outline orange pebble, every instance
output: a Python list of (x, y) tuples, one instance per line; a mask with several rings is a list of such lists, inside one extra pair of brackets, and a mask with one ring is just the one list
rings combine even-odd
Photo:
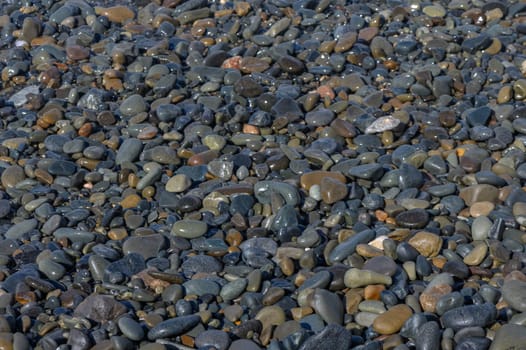
[(382, 291), (386, 289), (384, 285), (369, 285), (365, 287), (364, 292), (364, 298), (367, 300), (380, 300)]
[(92, 131), (92, 124), (90, 123), (86, 123), (80, 127), (78, 131), (78, 135), (81, 136), (86, 137), (90, 135)]
[(224, 68), (230, 68), (239, 69), (240, 67), (240, 62), (242, 58), (241, 56), (235, 56), (230, 58), (229, 58), (224, 61), (221, 67)]
[(259, 135), (260, 133), (260, 131), (258, 127), (253, 125), (248, 124), (244, 124), (243, 127), (243, 133), (250, 134)]
[(322, 98), (329, 97), (331, 100), (335, 98), (335, 94), (333, 90), (330, 86), (326, 85), (321, 85), (323, 86), (318, 87), (316, 91), (320, 96)]

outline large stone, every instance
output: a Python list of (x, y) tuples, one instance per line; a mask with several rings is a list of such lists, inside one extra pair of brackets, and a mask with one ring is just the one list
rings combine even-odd
[(373, 329), (377, 332), (381, 334), (393, 334), (397, 332), (401, 329), (405, 322), (413, 313), (412, 309), (408, 306), (404, 304), (400, 304), (394, 306), (385, 312), (380, 315), (374, 320), (373, 325)]
[(502, 295), (505, 301), (514, 309), (522, 312), (526, 312), (526, 282), (518, 280), (510, 280), (505, 282), (502, 288)]
[(426, 257), (433, 257), (437, 256), (441, 249), (442, 245), (442, 238), (435, 234), (428, 232), (421, 231), (416, 234), (407, 242), (412, 246), (422, 255)]
[(76, 307), (73, 315), (87, 318), (97, 322), (103, 323), (114, 320), (127, 311), (127, 308), (122, 304), (114, 299), (113, 297), (104, 295), (90, 295)]
[(526, 327), (520, 325), (512, 324), (506, 324), (499, 328), (496, 333), (494, 339), (489, 349), (490, 350), (521, 350), (526, 349)]

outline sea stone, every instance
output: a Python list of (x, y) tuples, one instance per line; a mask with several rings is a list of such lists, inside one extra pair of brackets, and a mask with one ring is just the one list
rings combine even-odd
[(429, 232), (421, 231), (414, 235), (408, 242), (411, 246), (415, 248), (420, 254), (426, 257), (434, 257), (438, 255), (442, 246), (442, 238), (434, 234)]
[(392, 281), (391, 277), (373, 271), (357, 269), (358, 268), (351, 268), (345, 273), (344, 278), (344, 283), (347, 287), (352, 288), (356, 288), (373, 284), (391, 285)]
[(422, 293), (419, 298), (420, 304), (422, 308), (425, 312), (436, 312), (436, 305), (440, 298), (452, 292), (451, 286), (447, 284), (440, 284), (432, 286), (427, 288)]
[(413, 314), (412, 309), (408, 306), (404, 304), (400, 304), (394, 306), (376, 318), (373, 323), (373, 329), (377, 332), (381, 334), (393, 334), (399, 331), (402, 327), (407, 319)]
[(504, 283), (502, 290), (502, 294), (505, 301), (514, 309), (522, 312), (526, 312), (526, 282), (518, 280), (509, 280)]
[(339, 172), (322, 171), (321, 170), (317, 171), (314, 171), (303, 174), (300, 178), (300, 186), (308, 191), (313, 185), (321, 185), (322, 180), (329, 177), (339, 181), (345, 184), (347, 180), (345, 176)]
[(451, 328), (455, 331), (458, 331), (463, 328), (470, 327), (485, 327), (495, 323), (497, 312), (495, 305), (488, 303), (483, 304), (469, 305), (447, 311), (441, 318), (442, 325), (446, 328)]
[(479, 184), (475, 185), (469, 186), (460, 190), (459, 195), (460, 198), (463, 199), (467, 206), (470, 206), (477, 202), (486, 201), (493, 203), (497, 202), (499, 195), (499, 190), (494, 186), (486, 184)]
[(347, 196), (348, 190), (346, 185), (340, 181), (331, 177), (326, 177), (321, 180), (321, 193), (323, 201), (328, 204), (332, 204), (343, 199)]
[(127, 310), (125, 306), (110, 296), (102, 295), (90, 295), (76, 307), (73, 315), (87, 318), (97, 322), (104, 323), (115, 319), (126, 312)]

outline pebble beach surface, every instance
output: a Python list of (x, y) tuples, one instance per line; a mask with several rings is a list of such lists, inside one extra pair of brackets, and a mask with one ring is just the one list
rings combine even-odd
[(0, 349), (85, 350), (169, 349), (236, 350), (413, 350), (492, 350), (525, 349), (526, 337), (526, 1), (468, 0), (438, 1), (402, 0), (372, 1), (319, 0), (217, 1), (191, 0), (118, 1), (52, 0), (22, 1), (0, 1)]

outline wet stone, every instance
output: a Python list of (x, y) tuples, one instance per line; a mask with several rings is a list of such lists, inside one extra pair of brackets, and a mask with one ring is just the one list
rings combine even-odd
[(522, 1), (378, 2), (372, 6), (360, 2), (302, 1), (129, 1), (110, 2), (77, 0), (59, 1), (0, 1), (0, 56), (2, 91), (0, 98), (0, 289), (0, 349), (166, 349), (170, 348), (259, 349), (504, 349), (521, 346), (524, 320), (523, 283), (525, 204), (526, 67), (522, 45), (526, 25), (520, 21), (526, 7)]
[(421, 209), (413, 209), (401, 213), (396, 216), (396, 221), (401, 227), (410, 228), (424, 228), (429, 221), (429, 214), (425, 210)]
[(518, 280), (510, 280), (505, 282), (502, 288), (502, 295), (505, 301), (514, 309), (523, 312), (526, 310), (526, 299), (524, 293), (526, 286), (526, 282)]
[(448, 311), (441, 318), (441, 322), (445, 327), (449, 327), (456, 331), (466, 327), (471, 327), (475, 326), (484, 327), (490, 325), (495, 322), (496, 316), (496, 309), (494, 305), (487, 303), (479, 305), (471, 305), (465, 306)]
[(199, 237), (203, 235), (207, 232), (207, 225), (205, 222), (194, 220), (182, 220), (175, 223), (172, 228), (172, 234), (176, 236), (190, 239)]
[(202, 272), (206, 273), (221, 272), (223, 265), (215, 258), (210, 256), (204, 255), (197, 255), (188, 258), (181, 266), (183, 271), (186, 275), (190, 275)]
[(78, 305), (75, 310), (75, 315), (87, 318), (102, 323), (116, 319), (119, 316), (126, 312), (126, 307), (122, 304), (110, 296), (98, 295), (90, 295)]
[(200, 316), (194, 315), (187, 315), (174, 318), (164, 321), (156, 325), (156, 326), (149, 330), (148, 335), (148, 339), (153, 340), (175, 337), (188, 331), (197, 325), (201, 320)]

